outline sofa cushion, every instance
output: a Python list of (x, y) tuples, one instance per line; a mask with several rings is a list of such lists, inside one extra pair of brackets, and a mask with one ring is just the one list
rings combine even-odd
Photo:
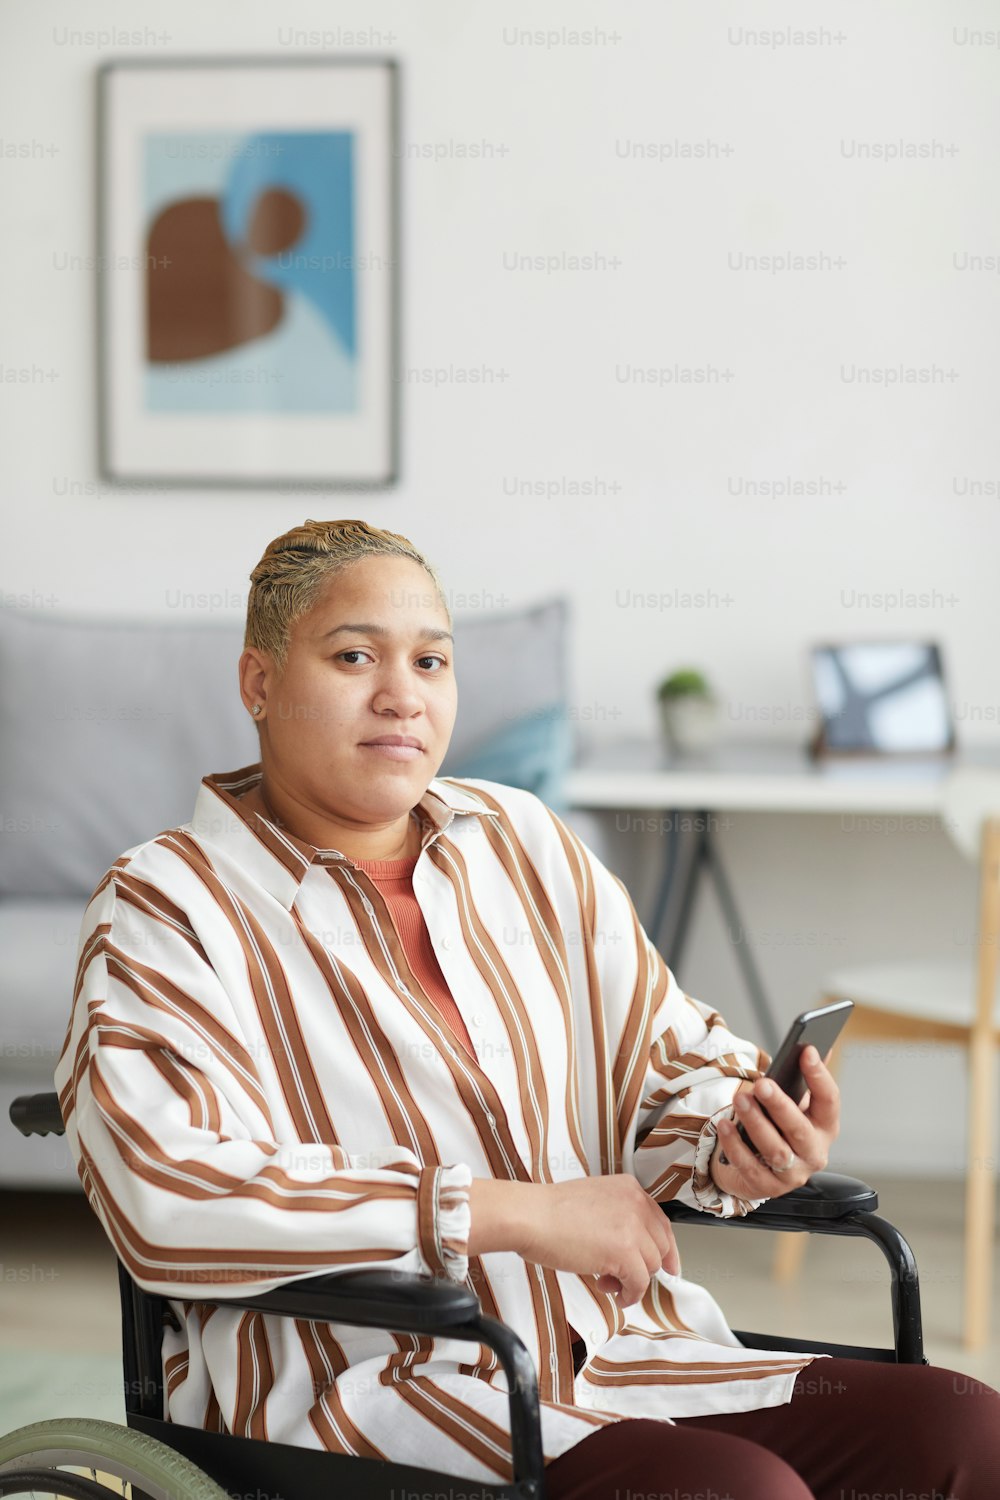
[[(51, 898), (89, 895), (106, 868), (127, 849), (191, 817), (201, 777), (252, 763), (258, 758), (257, 735), (238, 691), (238, 663), (242, 650), (243, 622), (121, 621), (0, 611), (0, 846), (0, 896)], [(459, 712), (441, 775), (483, 749), (515, 723), (565, 704), (568, 603), (558, 598), (522, 610), (456, 615), (454, 625)], [(565, 754), (556, 736), (551, 743), (553, 778)], [(515, 754), (504, 761), (514, 778), (525, 759)], [(529, 775), (538, 782), (538, 745), (534, 746)]]
[(569, 604), (558, 597), (521, 610), (455, 618), (455, 665), (459, 708), (453, 735), (438, 774), (492, 780), (533, 791), (558, 812), (565, 803), (565, 782), (572, 760), (574, 747), (567, 705)]
[(67, 900), (0, 900), (0, 952), (3, 956), (0, 996), (0, 1076), (22, 1080), (26, 1092), (52, 1087), (52, 1074), (70, 1020), (79, 938), (86, 906), (86, 897)]
[(451, 770), (442, 768), (442, 774), (464, 778), (493, 781), (531, 791), (555, 812), (565, 812), (566, 778), (572, 762), (571, 730), (564, 703), (517, 718), (506, 728), (492, 735), (461, 757)]
[(211, 771), (242, 766), (257, 759), (257, 736), (238, 692), (237, 666), (242, 646), (242, 625), (182, 621), (138, 622), (59, 618), (0, 612), (0, 818), (5, 835), (0, 844), (0, 895), (48, 897), (89, 894), (105, 869), (128, 847), (190, 818), (201, 777)]

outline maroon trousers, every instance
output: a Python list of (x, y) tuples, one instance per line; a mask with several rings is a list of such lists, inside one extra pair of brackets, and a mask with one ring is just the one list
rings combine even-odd
[(944, 1368), (832, 1357), (815, 1360), (798, 1374), (790, 1403), (753, 1411), (676, 1419), (674, 1425), (650, 1419), (625, 1420), (596, 1431), (546, 1466), (547, 1500), (751, 1500), (996, 1500), (1000, 1493), (1000, 1392), (970, 1377)]

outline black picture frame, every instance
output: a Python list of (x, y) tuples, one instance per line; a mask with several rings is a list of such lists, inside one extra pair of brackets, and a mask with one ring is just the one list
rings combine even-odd
[[(808, 750), (814, 758), (859, 757), (893, 758), (950, 755), (957, 749), (954, 719), (947, 692), (942, 651), (937, 642), (867, 639), (814, 645), (809, 651), (820, 718)], [(876, 652), (881, 656), (881, 680), (865, 685), (861, 669), (866, 656), (873, 661)], [(884, 721), (885, 706), (895, 698), (895, 724), (890, 727)], [(890, 665), (893, 653), (897, 658), (896, 676), (891, 675)], [(923, 702), (914, 701), (914, 691), (923, 694)]]

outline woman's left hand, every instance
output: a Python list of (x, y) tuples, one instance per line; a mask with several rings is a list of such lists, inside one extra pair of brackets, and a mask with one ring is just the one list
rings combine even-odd
[[(830, 1145), (839, 1132), (840, 1096), (838, 1085), (813, 1044), (801, 1053), (800, 1065), (809, 1086), (800, 1106), (772, 1080), (761, 1077), (743, 1088), (736, 1095), (736, 1120), (723, 1119), (718, 1122), (718, 1143), (710, 1162), (710, 1174), (719, 1190), (746, 1199), (776, 1198), (804, 1184), (816, 1172), (827, 1168)], [(737, 1133), (740, 1121), (760, 1153), (758, 1157)], [(766, 1116), (757, 1101), (767, 1109)]]

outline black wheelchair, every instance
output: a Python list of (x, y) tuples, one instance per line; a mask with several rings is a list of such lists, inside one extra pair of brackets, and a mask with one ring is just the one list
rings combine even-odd
[[(512, 1483), (480, 1482), (420, 1467), (323, 1452), (196, 1429), (164, 1421), (160, 1350), (165, 1302), (137, 1286), (119, 1262), (126, 1426), (90, 1419), (59, 1419), (32, 1424), (0, 1438), (0, 1497), (34, 1495), (79, 1500), (104, 1500), (131, 1487), (132, 1500), (305, 1500), (341, 1496), (359, 1500), (392, 1500), (408, 1494), (481, 1500), (544, 1500), (545, 1485), (536, 1374), (525, 1346), (509, 1326), (483, 1314), (474, 1290), (435, 1278), (375, 1269), (314, 1276), (257, 1296), (226, 1300), (226, 1305), (301, 1319), (463, 1339), (484, 1344), (495, 1351), (508, 1380), (512, 1441)], [(671, 1221), (736, 1230), (764, 1229), (865, 1237), (876, 1242), (890, 1265), (894, 1340), (892, 1349), (827, 1343), (734, 1330), (745, 1347), (790, 1349), (876, 1360), (924, 1364), (918, 1275), (912, 1251), (900, 1232), (876, 1214), (877, 1192), (858, 1179), (822, 1171), (801, 1188), (767, 1202), (747, 1217), (723, 1219), (674, 1202), (662, 1206)], [(18, 1098), (10, 1108), (11, 1120), (25, 1136), (64, 1133), (55, 1092)]]

